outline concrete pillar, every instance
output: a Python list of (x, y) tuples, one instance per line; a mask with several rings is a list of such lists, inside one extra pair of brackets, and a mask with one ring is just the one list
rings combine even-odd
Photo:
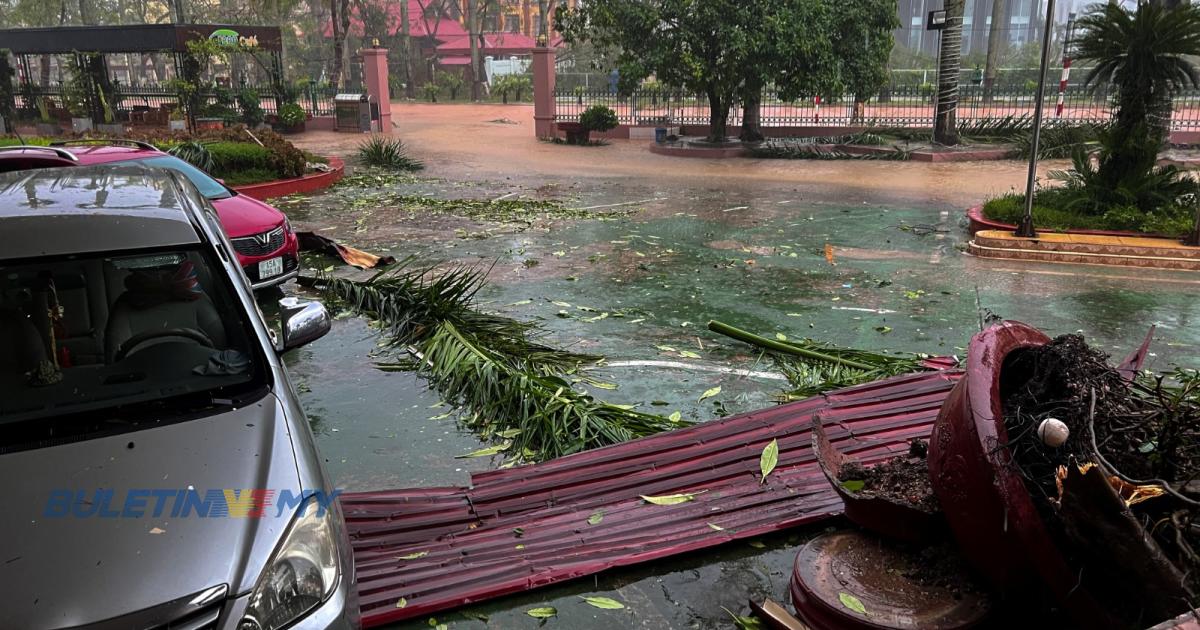
[(363, 59), (363, 71), (367, 92), (379, 106), (379, 132), (386, 134), (390, 134), (392, 130), (389, 88), (389, 78), (387, 54), (388, 50), (384, 48), (373, 47), (360, 49)]
[(532, 62), (533, 72), (535, 133), (538, 138), (550, 138), (556, 136), (555, 121), (556, 106), (554, 94), (555, 86), (555, 49), (544, 46), (532, 48)]

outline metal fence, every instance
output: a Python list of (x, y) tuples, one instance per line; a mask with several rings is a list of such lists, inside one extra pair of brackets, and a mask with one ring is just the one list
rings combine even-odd
[[(178, 98), (175, 91), (164, 85), (140, 85), (136, 86), (117, 86), (118, 100), (114, 109), (120, 121), (161, 122), (177, 107)], [(45, 99), (48, 110), (54, 115), (62, 118), (65, 107), (63, 86), (59, 84), (46, 86), (22, 86), (15, 95), (15, 107), (25, 118), (36, 118), (39, 114), (37, 98)], [(311, 116), (333, 116), (335, 88), (309, 85), (298, 90), (296, 101)], [(260, 105), (265, 115), (277, 114), (278, 103), (272, 85), (246, 85), (234, 90), (246, 88), (254, 90), (260, 96)], [(218, 100), (215, 91), (203, 95), (205, 105), (217, 104)], [(235, 103), (233, 110), (239, 110)]]
[[(813, 99), (783, 101), (775, 93), (765, 92), (761, 109), (761, 122), (764, 127), (819, 126), (863, 126), (932, 127), (935, 108), (935, 91), (929, 86), (893, 86), (865, 103), (856, 105), (852, 96), (820, 103)], [(556, 90), (556, 120), (577, 121), (582, 112), (593, 105), (604, 105), (613, 109), (622, 125), (709, 125), (709, 106), (706, 98), (676, 93), (640, 91), (628, 96), (602, 90), (577, 90)], [(1035, 93), (1023, 86), (995, 88), (986, 98), (982, 86), (960, 85), (957, 116), (960, 123), (1009, 117), (1033, 117)], [(1094, 92), (1069, 86), (1064, 95), (1064, 106), (1061, 114), (1056, 113), (1057, 94), (1053, 90), (1044, 97), (1043, 114), (1047, 121), (1057, 120), (1073, 123), (1105, 122), (1111, 118), (1111, 93), (1104, 88)], [(1190, 90), (1175, 96), (1171, 126), (1173, 130), (1200, 130), (1200, 90)], [(730, 108), (729, 125), (740, 125), (742, 116), (740, 104)]]

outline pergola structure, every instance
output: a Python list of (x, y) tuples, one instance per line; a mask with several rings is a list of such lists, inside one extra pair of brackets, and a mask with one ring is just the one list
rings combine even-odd
[(34, 85), (29, 57), (43, 55), (72, 55), (81, 68), (91, 65), (94, 79), (88, 98), (88, 106), (94, 120), (99, 121), (101, 110), (98, 92), (111, 93), (112, 83), (104, 55), (131, 53), (167, 53), (172, 55), (176, 76), (185, 76), (189, 42), (213, 40), (232, 49), (261, 51), (269, 55), (269, 71), (277, 83), (282, 77), (282, 41), (279, 27), (205, 24), (137, 24), (132, 25), (76, 26), (36, 28), (0, 29), (0, 49), (8, 49), (17, 59), (19, 82), (28, 85)]

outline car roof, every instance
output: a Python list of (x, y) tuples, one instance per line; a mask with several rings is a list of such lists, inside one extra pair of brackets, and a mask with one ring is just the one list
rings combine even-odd
[(130, 160), (165, 155), (165, 153), (156, 149), (127, 145), (89, 144), (85, 145), (68, 143), (60, 145), (55, 145), (68, 150), (77, 157), (81, 165), (88, 165)]
[(118, 164), (37, 169), (0, 174), (0, 259), (77, 254), (201, 243), (189, 209), (202, 207), (197, 191), (180, 176), (167, 170), (148, 167), (133, 161)]

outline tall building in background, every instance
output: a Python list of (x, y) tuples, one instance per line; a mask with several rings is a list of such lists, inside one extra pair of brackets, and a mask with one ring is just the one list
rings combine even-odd
[[(938, 50), (938, 31), (926, 31), (926, 21), (928, 12), (942, 8), (944, 0), (898, 0), (898, 12), (901, 25), (894, 33), (897, 45), (935, 57)], [(1008, 0), (1003, 26), (1009, 46), (1019, 46), (1039, 40), (1045, 10), (1045, 0)], [(991, 24), (992, 0), (966, 0), (964, 14), (962, 53), (965, 57), (973, 52), (985, 53)], [(1065, 21), (1066, 15), (1074, 9), (1069, 7), (1056, 7), (1056, 21)], [(1059, 0), (1059, 5), (1075, 5), (1077, 0)]]

